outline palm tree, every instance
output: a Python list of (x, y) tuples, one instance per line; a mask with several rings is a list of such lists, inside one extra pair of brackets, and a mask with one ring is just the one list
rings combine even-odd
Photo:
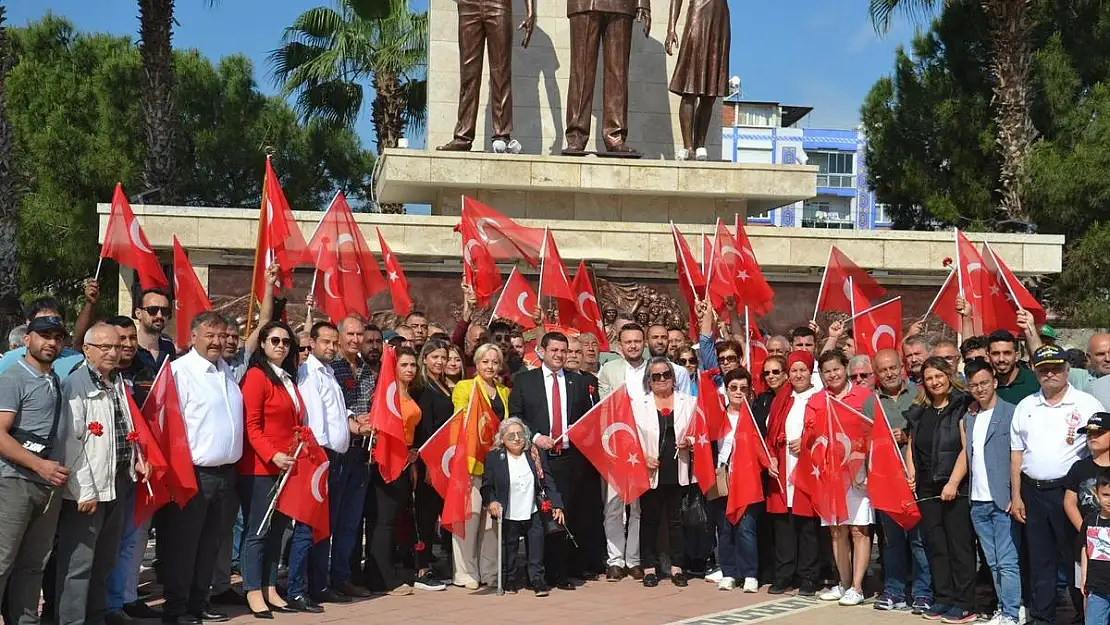
[[(425, 120), (428, 23), (426, 13), (412, 13), (406, 0), (381, 0), (378, 4), (389, 8), (377, 17), (367, 17), (365, 0), (336, 0), (335, 8), (318, 7), (301, 14), (284, 32), (282, 46), (271, 54), (274, 76), (285, 95), (296, 94), (296, 107), (303, 118), (351, 128), (365, 105), (365, 80), (374, 92), (370, 110), (378, 150), (397, 146), (406, 128), (420, 128)], [(379, 205), (381, 212), (403, 212), (402, 205)]]
[[(1031, 14), (1032, 0), (978, 0), (989, 24), (991, 51), (990, 69), (994, 79), (992, 104), (1001, 159), (1000, 177), (1001, 209), (1006, 219), (1028, 222), (1030, 212), (1026, 205), (1027, 157), (1038, 134), (1031, 117), (1031, 81), (1034, 18)], [(942, 4), (956, 0), (870, 0), (869, 10), (872, 21), (880, 32), (888, 31), (895, 10), (901, 10), (917, 20), (933, 14)]]
[(19, 232), (20, 215), (13, 161), (13, 131), (6, 112), (5, 87), (5, 78), (14, 61), (12, 49), (5, 23), (6, 6), (0, 1), (0, 331), (5, 338), (10, 328), (20, 323), (19, 283), (20, 275), (17, 241)]
[(139, 47), (145, 78), (141, 104), (146, 135), (147, 148), (142, 179), (147, 191), (158, 190), (163, 204), (171, 204), (176, 200), (174, 192), (175, 164), (175, 137), (177, 130), (174, 108), (174, 80), (172, 38), (174, 0), (139, 0), (140, 42)]

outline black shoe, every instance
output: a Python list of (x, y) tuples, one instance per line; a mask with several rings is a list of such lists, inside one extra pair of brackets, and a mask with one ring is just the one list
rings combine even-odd
[(114, 611), (104, 614), (104, 621), (105, 625), (131, 625), (133, 622), (131, 618), (121, 611)]
[(274, 619), (273, 612), (268, 609), (258, 612), (252, 611), (252, 615), (257, 619), (263, 619), (270, 620)]
[(535, 584), (534, 588), (535, 596), (538, 597), (545, 597), (549, 596), (550, 588), (544, 584)]
[(678, 587), (688, 587), (688, 578), (683, 572), (679, 572), (672, 574), (671, 578), (674, 585)]
[(798, 595), (805, 597), (812, 597), (816, 595), (818, 589), (817, 585), (811, 582), (802, 582), (799, 588)]
[(781, 595), (786, 593), (790, 589), (790, 585), (787, 583), (780, 583), (776, 582), (770, 586), (768, 590), (768, 594), (773, 595)]
[(246, 597), (232, 588), (229, 589), (219, 594), (210, 597), (210, 602), (214, 605), (236, 606), (236, 607), (246, 605)]
[(199, 613), (194, 613), (191, 615), (205, 622), (226, 622), (230, 620), (230, 616), (226, 614), (207, 610), (205, 610)]
[(152, 608), (140, 599), (123, 606), (123, 612), (132, 619), (145, 620), (160, 619), (163, 615), (163, 611)]
[(370, 597), (372, 593), (368, 590), (359, 587), (349, 582), (343, 582), (334, 586), (334, 590), (349, 597), (360, 598), (365, 598)]
[(168, 625), (203, 625), (203, 621), (198, 617), (191, 615), (180, 615), (182, 616), (170, 617), (163, 616), (161, 620), (164, 623)]
[(291, 608), (287, 605), (283, 606), (272, 606), (271, 604), (270, 609), (275, 613), (295, 613), (298, 611)]
[(644, 575), (642, 583), (644, 587), (657, 587), (659, 584), (659, 580), (658, 576), (654, 573), (649, 573)]
[(317, 602), (306, 596), (298, 596), (287, 601), (289, 608), (297, 612), (317, 614), (325, 612), (324, 610)]
[(313, 598), (317, 603), (352, 603), (352, 598), (333, 589), (329, 588)]
[(569, 580), (563, 580), (556, 583), (556, 587), (560, 590), (571, 591), (576, 590), (577, 586)]
[(621, 567), (613, 566), (609, 566), (606, 572), (606, 580), (610, 582), (619, 582), (624, 576), (624, 572)]

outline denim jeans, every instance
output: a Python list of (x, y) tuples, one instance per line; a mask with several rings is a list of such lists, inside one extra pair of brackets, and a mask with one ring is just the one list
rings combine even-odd
[(752, 504), (747, 507), (736, 525), (730, 523), (726, 515), (727, 498), (723, 497), (710, 502), (716, 517), (719, 562), (723, 576), (741, 582), (747, 577), (757, 578), (759, 567), (758, 555), (759, 547), (757, 533), (757, 523), (763, 508), (763, 503)]
[(240, 562), (244, 591), (249, 592), (276, 585), (282, 533), (289, 522), (288, 517), (275, 510), (272, 515), (267, 528), (259, 534), (260, 527), (270, 503), (270, 494), (277, 481), (277, 476), (261, 475), (240, 475), (238, 479), (238, 491), (243, 508), (247, 510), (247, 515), (240, 554)]
[[(877, 512), (883, 527), (885, 541), (883, 553), (884, 581), (884, 593), (895, 598), (904, 598), (912, 601), (919, 598), (933, 600), (931, 573), (925, 547), (925, 543), (918, 526), (907, 532), (885, 513)], [(911, 563), (913, 572), (912, 596), (907, 596), (907, 588), (911, 570)]]
[(1001, 613), (1005, 616), (1016, 619), (1021, 605), (1021, 578), (1018, 555), (1020, 540), (1020, 530), (1008, 514), (993, 502), (972, 502), (971, 515), (974, 528), (991, 571)]
[(1110, 595), (1092, 593), (1087, 596), (1085, 622), (1086, 625), (1104, 625), (1110, 621)]
[[(107, 587), (109, 612), (120, 612), (123, 606), (138, 599), (137, 589), (139, 572), (148, 541), (150, 524), (149, 518), (140, 528), (134, 526), (134, 502), (136, 489), (130, 489), (125, 499), (121, 500), (121, 505), (125, 506), (125, 515), (123, 533), (115, 566), (109, 576)], [(140, 484), (136, 488), (145, 488)]]
[(326, 449), (330, 463), (328, 480), (331, 538), (314, 545), (311, 528), (303, 524), (296, 524), (290, 549), (288, 596), (293, 597), (317, 595), (328, 588), (351, 580), (350, 557), (358, 537), (358, 525), (363, 516), (369, 475), (365, 450), (352, 448), (342, 455)]

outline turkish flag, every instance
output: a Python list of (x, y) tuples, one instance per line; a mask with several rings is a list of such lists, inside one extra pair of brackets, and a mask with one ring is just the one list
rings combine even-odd
[(478, 306), (483, 307), (487, 306), (491, 297), (502, 285), (502, 278), (495, 260), (481, 240), (472, 222), (463, 220), (454, 228), (461, 233), (462, 237), (464, 269), (464, 280), (474, 291)]
[(707, 274), (709, 261), (712, 255), (713, 245), (713, 240), (709, 235), (702, 233), (701, 236), (701, 242), (702, 246), (701, 251), (701, 257), (700, 268), (704, 281), (704, 276)]
[(313, 528), (313, 542), (318, 543), (330, 536), (330, 501), (328, 484), (330, 464), (324, 451), (315, 439), (309, 427), (300, 426), (295, 429), (299, 454), (295, 448), (294, 465), (289, 471), (284, 488), (276, 497), (275, 509), (296, 521)]
[(462, 427), (465, 417), (466, 409), (459, 409), (420, 447), (418, 453), (426, 468), (428, 478), (432, 485), (442, 498), (447, 496), (448, 482), (451, 476), (451, 461), (455, 454), (458, 434)]
[[(315, 278), (317, 290), (313, 292), (317, 302), (334, 322), (350, 314), (357, 314), (365, 318), (370, 317), (367, 301), (371, 296), (386, 289), (387, 285), (378, 267), (377, 261), (364, 238), (343, 193), (339, 191), (327, 209), (308, 244), (308, 254), (316, 263), (317, 274)], [(330, 273), (324, 271), (320, 264), (328, 263), (329, 259), (334, 259), (334, 267)], [(325, 300), (332, 300), (331, 309), (324, 305)]]
[(536, 323), (531, 316), (538, 304), (537, 297), (521, 274), (514, 266), (492, 312), (494, 317), (504, 319), (520, 325), (524, 330), (535, 329)]
[(773, 308), (774, 292), (764, 276), (744, 227), (738, 214), (735, 223), (735, 240), (736, 246), (740, 253), (735, 280), (737, 293), (741, 301), (750, 308), (750, 313), (758, 317), (762, 317), (768, 314)]
[(492, 446), (494, 437), (500, 425), (500, 421), (492, 409), (479, 381), (475, 379), (464, 418), (453, 427), (449, 436), (456, 440), (453, 457), (448, 462), (440, 461), (450, 468), (447, 483), (447, 492), (444, 496), (444, 506), (441, 515), (441, 524), (460, 537), (464, 535), (463, 524), (476, 508), (472, 499), (470, 476), (481, 474), (485, 471), (484, 461)]
[[(988, 243), (984, 243), (984, 261), (985, 267), (992, 275), (1000, 293), (996, 293), (992, 285), (991, 295), (997, 300), (1000, 294), (1014, 314), (1013, 325), (1010, 331), (1017, 333), (1019, 329), (1017, 325), (1016, 312), (1018, 308), (1024, 309), (1032, 314), (1036, 324), (1044, 324), (1047, 318), (1043, 307), (1026, 288), (1012, 271)], [(997, 315), (1000, 320), (1004, 318), (1002, 311), (998, 311)]]
[(394, 348), (386, 346), (383, 351), (379, 374), (372, 398), (369, 414), (369, 425), (376, 430), (374, 446), (371, 453), (374, 461), (378, 463), (381, 475), (387, 483), (392, 482), (398, 478), (407, 464), (407, 446), (403, 418), (400, 410), (401, 398), (396, 375), (397, 356)]
[(401, 317), (405, 317), (412, 311), (412, 301), (408, 287), (407, 279), (399, 262), (387, 244), (379, 229), (376, 229), (389, 288), (395, 314)]
[(542, 256), (538, 295), (541, 298), (545, 296), (575, 302), (575, 295), (566, 268), (559, 253), (553, 236), (549, 230), (545, 230), (545, 242)]
[(194, 317), (202, 312), (211, 310), (211, 303), (190, 262), (184, 249), (174, 234), (173, 238), (174, 252), (173, 274), (174, 278), (174, 296), (173, 301), (175, 312), (175, 343), (179, 349), (184, 349), (189, 346), (191, 338), (191, 323)]
[(686, 432), (682, 434), (683, 439), (688, 436), (695, 438), (692, 450), (692, 473), (699, 487), (703, 493), (708, 494), (709, 489), (715, 485), (716, 479), (715, 467), (716, 461), (706, 420), (706, 415), (700, 406), (696, 409)]
[(729, 422), (722, 401), (722, 397), (714, 380), (711, 372), (702, 369), (699, 373), (698, 381), (696, 411), (699, 418), (703, 419), (706, 425), (706, 433), (712, 441), (718, 441), (728, 432)]
[(832, 246), (819, 290), (816, 311), (836, 311), (853, 314), (853, 299), (858, 310), (870, 307), (870, 302), (884, 295), (886, 291), (870, 275), (836, 247)]
[(163, 483), (164, 477), (168, 468), (166, 459), (159, 445), (153, 429), (143, 416), (129, 388), (125, 384), (125, 390), (131, 425), (131, 433), (127, 438), (138, 456), (150, 466), (146, 484), (141, 483), (137, 485), (134, 507), (134, 526), (139, 527), (153, 516), (155, 511), (170, 501), (170, 495)]
[(744, 513), (747, 506), (765, 500), (762, 484), (762, 471), (771, 466), (769, 452), (757, 426), (749, 405), (745, 400), (737, 418), (729, 467), (729, 490), (726, 502), (726, 516), (730, 523), (737, 524)]
[(518, 257), (524, 259), (533, 267), (537, 267), (541, 249), (544, 243), (544, 229), (521, 226), (490, 207), (464, 195), (462, 202), (461, 216), (462, 222), (469, 224), (481, 243), (492, 257), (499, 260), (510, 260)]
[[(671, 229), (675, 251), (679, 290), (687, 304), (690, 324), (688, 330), (688, 335), (691, 340), (697, 340), (698, 328), (699, 323), (695, 309), (696, 302), (704, 296), (706, 287), (704, 273), (695, 260), (685, 238), (672, 222)], [(706, 236), (702, 235), (703, 249), (708, 240)], [(703, 258), (708, 258), (711, 252), (703, 252)]]
[(708, 286), (708, 294), (715, 310), (720, 312), (728, 309), (726, 302), (730, 297), (738, 301), (735, 278), (737, 274), (740, 257), (739, 251), (736, 247), (735, 240), (724, 225), (722, 221), (718, 218), (711, 253), (709, 259), (709, 267), (706, 273), (706, 279)]
[(169, 289), (169, 284), (157, 256), (152, 249), (129, 205), (121, 184), (117, 183), (114, 192), (110, 212), (100, 253), (100, 258), (109, 258), (136, 271), (142, 289), (158, 288)]
[(650, 488), (650, 480), (637, 427), (632, 410), (631, 401), (625, 385), (621, 385), (597, 404), (567, 430), (567, 437), (595, 467), (626, 504), (633, 502)]
[(292, 285), (293, 268), (312, 260), (307, 256), (307, 247), (300, 229), (296, 223), (289, 205), (285, 197), (271, 163), (270, 157), (266, 159), (262, 198), (258, 228), (258, 240), (254, 265), (252, 285), (252, 296), (261, 302), (266, 286), (265, 278), (267, 267), (276, 262), (280, 268), (281, 287), (287, 288)]
[(959, 288), (956, 270), (951, 270), (926, 313), (925, 318), (931, 313), (938, 317), (956, 333), (962, 332), (960, 318), (956, 310), (956, 301), (959, 294)]
[(899, 296), (858, 313), (853, 319), (855, 354), (873, 357), (881, 350), (888, 349), (899, 350), (902, 343), (902, 308)]
[(198, 487), (183, 415), (169, 359), (166, 359), (162, 367), (156, 376), (149, 393), (142, 407), (142, 413), (156, 437), (167, 464), (167, 469), (163, 482), (167, 488), (170, 498), (182, 509), (198, 491)]
[(811, 424), (807, 419), (806, 427), (813, 427), (814, 435), (808, 449), (804, 446), (795, 471), (795, 484), (809, 496), (815, 509), (823, 520), (831, 524), (843, 522), (848, 519), (847, 498), (848, 488), (855, 488), (856, 477), (866, 460), (871, 431), (871, 422), (862, 414), (825, 392), (824, 403)]
[(907, 480), (906, 469), (881, 402), (876, 397), (870, 456), (868, 462), (868, 492), (874, 509), (884, 511), (904, 529), (909, 532), (921, 519), (921, 513)]
[(767, 390), (766, 382), (762, 374), (764, 364), (769, 354), (761, 332), (757, 326), (751, 322), (750, 310), (745, 306), (744, 316), (746, 331), (746, 340), (745, 351), (747, 358), (748, 369), (752, 376), (752, 387), (754, 395), (759, 395)]
[(585, 262), (581, 260), (574, 277), (572, 288), (575, 294), (574, 301), (558, 300), (559, 320), (562, 325), (575, 329), (579, 333), (592, 333), (599, 339), (601, 351), (609, 351), (610, 347), (599, 307)]

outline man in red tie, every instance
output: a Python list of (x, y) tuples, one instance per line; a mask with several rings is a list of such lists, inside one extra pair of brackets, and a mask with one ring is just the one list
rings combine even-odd
[[(542, 366), (515, 375), (509, 401), (509, 416), (522, 419), (534, 434), (532, 443), (547, 451), (550, 458), (551, 474), (563, 499), (568, 520), (573, 516), (578, 486), (585, 476), (586, 460), (569, 442), (565, 436), (566, 430), (587, 411), (590, 405), (588, 385), (581, 375), (564, 369), (569, 340), (562, 332), (547, 332), (541, 339), (539, 345), (543, 360)], [(545, 543), (545, 566), (549, 584), (563, 590), (573, 590), (576, 586), (571, 580), (572, 574), (579, 577), (584, 569), (583, 559), (571, 542), (565, 539), (565, 534), (549, 535)]]

